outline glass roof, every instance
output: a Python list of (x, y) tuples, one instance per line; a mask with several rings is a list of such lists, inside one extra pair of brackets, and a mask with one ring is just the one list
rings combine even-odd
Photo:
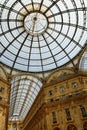
[(79, 69), (82, 70), (87, 71), (87, 49), (82, 56), (81, 60), (80, 61)]
[(51, 70), (59, 67), (62, 66), (73, 59), (83, 48), (87, 43), (87, 0), (0, 0), (0, 55), (1, 53), (0, 61), (14, 69), (14, 68), (19, 70), (31, 72), (41, 72)]
[(25, 118), (33, 103), (36, 97), (42, 86), (42, 85), (41, 81), (34, 77), (26, 75), (21, 75), (23, 76), (18, 76), (13, 79), (11, 87), (10, 103), (9, 116), (9, 120), (13, 121), (17, 120), (21, 120), (20, 121), (24, 119)]

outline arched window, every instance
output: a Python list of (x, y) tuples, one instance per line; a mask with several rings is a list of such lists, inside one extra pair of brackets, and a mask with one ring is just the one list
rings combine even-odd
[(83, 129), (86, 130), (87, 130), (87, 120), (83, 125)]
[(82, 70), (87, 71), (87, 51), (85, 51), (82, 56), (81, 61), (80, 59), (79, 69)]
[(67, 130), (77, 130), (76, 126), (72, 124), (70, 124), (69, 126), (68, 124)]

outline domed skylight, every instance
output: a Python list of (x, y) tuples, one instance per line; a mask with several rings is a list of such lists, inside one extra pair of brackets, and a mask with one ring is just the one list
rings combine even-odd
[(81, 61), (80, 59), (79, 69), (82, 70), (87, 71), (87, 49), (82, 56)]
[(65, 64), (73, 59), (82, 49), (87, 43), (87, 0), (0, 0), (0, 55), (1, 53), (0, 60), (1, 62), (9, 66), (13, 69), (15, 68), (16, 69), (24, 71), (33, 72), (41, 72), (51, 70), (59, 67)]
[(42, 84), (40, 80), (35, 77), (27, 75), (19, 75), (21, 76), (16, 76), (12, 81), (11, 89), (10, 100), (9, 118), (9, 120), (15, 121), (16, 120), (23, 120), (26, 116), (32, 105), (42, 86)]

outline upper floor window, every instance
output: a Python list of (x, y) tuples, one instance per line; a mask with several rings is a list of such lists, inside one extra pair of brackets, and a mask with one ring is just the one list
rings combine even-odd
[(72, 85), (73, 88), (77, 88), (78, 86), (76, 82), (73, 82)]
[(50, 97), (51, 96), (53, 95), (53, 91), (51, 89), (49, 92)]
[(80, 105), (80, 109), (83, 117), (87, 117), (87, 113), (84, 105)]
[(3, 93), (4, 92), (4, 88), (2, 87), (0, 87), (0, 93)]
[(67, 121), (70, 121), (71, 120), (71, 116), (70, 111), (67, 107), (67, 109), (65, 109)]
[(56, 112), (52, 112), (52, 117), (53, 123), (57, 123)]
[(64, 92), (65, 90), (65, 89), (62, 85), (60, 88), (60, 92)]

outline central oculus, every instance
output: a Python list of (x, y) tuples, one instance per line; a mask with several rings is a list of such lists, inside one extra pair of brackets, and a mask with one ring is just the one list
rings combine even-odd
[(37, 12), (34, 12), (29, 14), (25, 17), (24, 21), (24, 25), (25, 29), (29, 34), (33, 36), (37, 36), (40, 35), (46, 31), (48, 24), (46, 16), (41, 13)]

